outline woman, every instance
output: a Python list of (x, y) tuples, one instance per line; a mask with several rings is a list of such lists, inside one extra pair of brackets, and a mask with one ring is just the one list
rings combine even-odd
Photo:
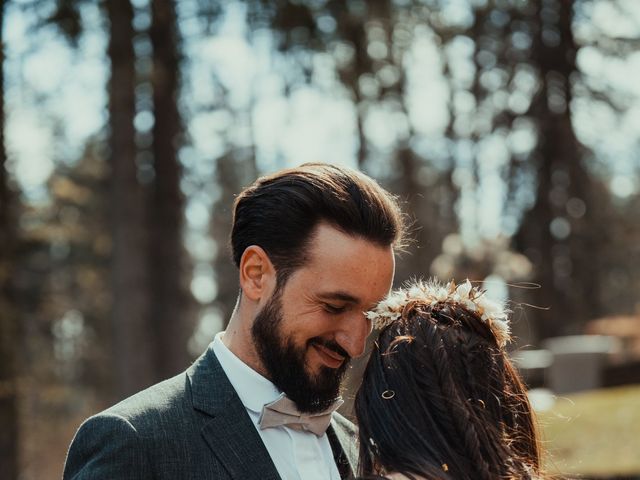
[(469, 281), (459, 286), (452, 282), (446, 285), (432, 282), (414, 282), (391, 294), (367, 315), (381, 331), (370, 358), (355, 403), (360, 439), (360, 474), (365, 478), (460, 480), (540, 479), (540, 452), (533, 415), (524, 386), (509, 359), (505, 347), (510, 338), (507, 311), (499, 304), (488, 300), (481, 289), (472, 287)]

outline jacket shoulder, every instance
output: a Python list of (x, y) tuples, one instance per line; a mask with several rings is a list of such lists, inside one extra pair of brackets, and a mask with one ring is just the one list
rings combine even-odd
[(193, 410), (191, 406), (189, 382), (186, 373), (181, 374), (154, 385), (87, 419), (79, 428), (70, 446), (65, 464), (64, 479), (73, 479), (148, 478), (153, 468), (161, 460), (156, 456), (163, 456), (166, 452), (179, 450), (181, 444), (192, 443), (194, 429)]
[(136, 430), (142, 433), (147, 429), (157, 424), (158, 419), (163, 419), (162, 423), (169, 422), (173, 419), (177, 420), (183, 417), (186, 413), (191, 411), (190, 390), (188, 379), (184, 372), (174, 377), (154, 385), (127, 398), (98, 414), (97, 416), (105, 415), (121, 417), (131, 424)]
[(63, 474), (63, 480), (105, 479), (112, 478), (143, 478), (150, 475), (150, 466), (140, 446), (138, 431), (125, 419), (115, 414), (103, 412), (86, 420), (79, 428), (68, 451)]

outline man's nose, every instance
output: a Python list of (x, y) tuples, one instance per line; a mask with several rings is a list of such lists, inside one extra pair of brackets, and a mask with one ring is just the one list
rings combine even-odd
[(350, 318), (345, 327), (336, 334), (336, 340), (341, 347), (347, 351), (351, 358), (355, 358), (361, 356), (365, 350), (366, 340), (372, 329), (371, 322), (361, 313), (359, 313)]

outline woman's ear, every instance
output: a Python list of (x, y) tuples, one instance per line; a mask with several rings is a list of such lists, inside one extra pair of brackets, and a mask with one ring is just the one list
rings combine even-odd
[(240, 286), (244, 296), (253, 301), (258, 301), (264, 297), (270, 297), (275, 287), (276, 281), (276, 274), (275, 269), (266, 252), (259, 246), (253, 245), (246, 248), (240, 260), (239, 273)]

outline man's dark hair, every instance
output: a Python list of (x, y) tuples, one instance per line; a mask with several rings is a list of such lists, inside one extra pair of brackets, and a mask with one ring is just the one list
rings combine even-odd
[(369, 177), (352, 169), (328, 164), (310, 163), (259, 178), (235, 198), (231, 244), (234, 262), (238, 267), (243, 253), (248, 246), (257, 245), (265, 250), (276, 269), (278, 285), (282, 286), (290, 274), (308, 260), (306, 252), (314, 231), (319, 223), (324, 222), (347, 234), (363, 238), (382, 247), (392, 246), (396, 249), (401, 248), (405, 232), (404, 219), (395, 197), (381, 187)]

